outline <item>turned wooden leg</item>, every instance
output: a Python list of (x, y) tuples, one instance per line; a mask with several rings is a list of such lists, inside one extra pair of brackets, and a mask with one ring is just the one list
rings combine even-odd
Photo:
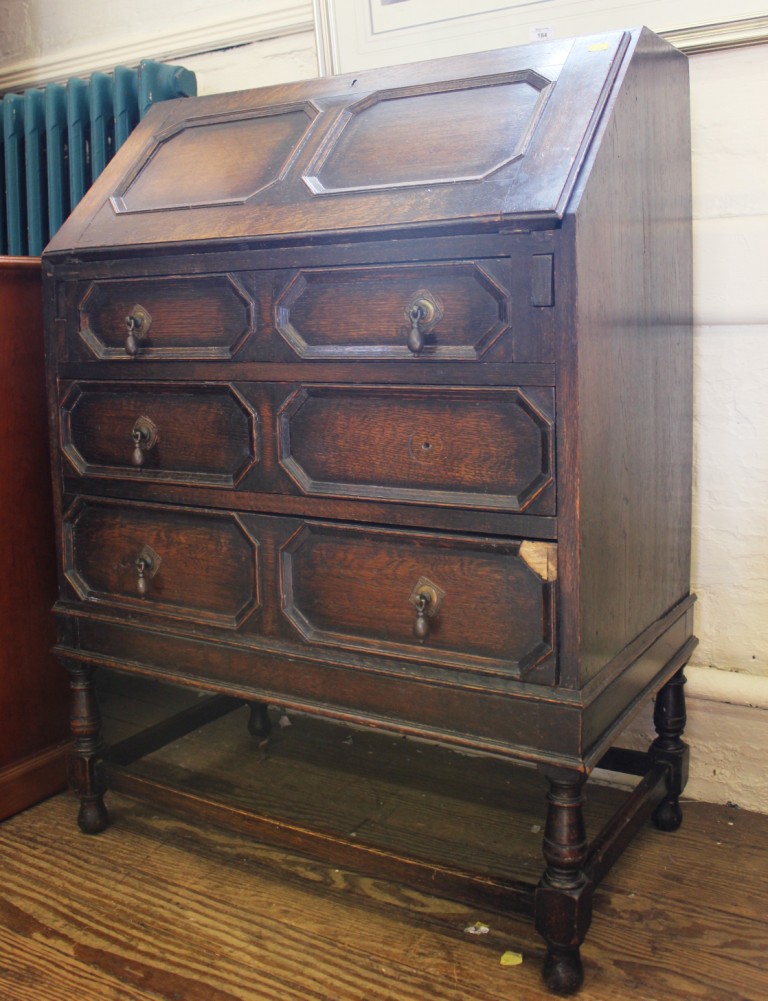
[(667, 796), (654, 811), (652, 818), (658, 829), (665, 831), (675, 831), (682, 823), (682, 812), (679, 802), (679, 798), (686, 784), (688, 776), (689, 748), (681, 738), (686, 724), (685, 698), (684, 693), (685, 677), (682, 667), (665, 685), (657, 696), (654, 709), (654, 725), (658, 736), (649, 749), (650, 758), (654, 763), (661, 761), (670, 765), (670, 773)]
[(75, 739), (69, 761), (69, 783), (81, 802), (78, 818), (79, 827), (85, 834), (95, 834), (105, 829), (109, 821), (108, 814), (103, 801), (104, 788), (96, 768), (101, 752), (101, 720), (93, 680), (93, 668), (80, 665), (68, 666), (71, 676), (71, 730)]
[(585, 876), (582, 867), (587, 853), (587, 842), (582, 810), (583, 775), (576, 775), (567, 779), (550, 777), (550, 790), (548, 796), (548, 810), (543, 843), (543, 852), (547, 867), (535, 892), (535, 922), (537, 930), (545, 939), (548, 949), (542, 972), (547, 987), (556, 994), (569, 995), (578, 991), (583, 981), (583, 968), (580, 955), (580, 948), (590, 924), (592, 909), (592, 884)]
[(268, 738), (272, 729), (272, 724), (269, 716), (267, 704), (260, 702), (249, 702), (249, 708), (250, 712), (248, 724), (248, 731), (253, 736), (262, 739)]

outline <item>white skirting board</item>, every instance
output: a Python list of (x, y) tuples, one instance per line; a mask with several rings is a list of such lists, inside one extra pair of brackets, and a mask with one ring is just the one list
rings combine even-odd
[[(691, 748), (689, 780), (684, 794), (685, 798), (715, 803), (732, 803), (744, 809), (768, 813), (768, 678), (703, 667), (688, 667), (686, 671), (687, 683), (685, 687), (687, 722), (684, 738)], [(644, 750), (655, 736), (651, 708), (636, 718), (618, 742), (623, 746)], [(627, 780), (612, 773), (596, 771), (595, 779), (624, 786)]]

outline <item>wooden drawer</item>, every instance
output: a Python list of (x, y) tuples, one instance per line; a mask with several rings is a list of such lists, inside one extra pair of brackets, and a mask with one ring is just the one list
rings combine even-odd
[(457, 506), (468, 506), (519, 512), (534, 509), (540, 514), (555, 514), (554, 465), (554, 389), (542, 388), (518, 389), (361, 387), (305, 385), (296, 389), (284, 402), (279, 413), (278, 444), (282, 466), (305, 494)]
[(85, 283), (78, 291), (78, 331), (90, 357), (108, 360), (232, 359), (255, 331), (256, 316), (254, 299), (236, 276), (229, 274), (205, 274), (185, 277), (161, 276), (149, 278), (122, 278)]
[(307, 268), (99, 279), (80, 283), (71, 291), (68, 355), (73, 360), (140, 362), (214, 360), (301, 362), (378, 361), (417, 364), (444, 362), (552, 362), (551, 311), (553, 288), (553, 255), (533, 252), (534, 247), (519, 245), (509, 257), (435, 262)]
[(83, 381), (64, 384), (61, 408), (62, 448), (69, 462), (66, 470), (82, 477), (240, 489), (244, 491), (484, 509), (549, 516), (555, 514), (554, 447), (554, 390), (550, 388), (404, 387), (252, 383), (132, 383)]
[(199, 622), (237, 630), (260, 607), (259, 580), (259, 543), (235, 514), (81, 499), (76, 500), (64, 517), (64, 573), (79, 599), (94, 604), (104, 603), (134, 613), (151, 612), (195, 623)]
[(197, 384), (80, 382), (64, 385), (61, 408), (62, 451), (79, 475), (118, 478), (132, 477), (146, 481), (233, 487), (259, 462), (258, 417), (251, 404), (229, 384)]
[(509, 262), (483, 261), (460, 261), (426, 265), (308, 269), (295, 272), (277, 297), (275, 307), (275, 322), (277, 330), (299, 358), (322, 360), (351, 359), (443, 361), (481, 361), (499, 341), (510, 340)]
[[(556, 544), (539, 543), (362, 528), (324, 523), (304, 523), (281, 548), (282, 611), (304, 639), (313, 644), (354, 649), (519, 678), (538, 667), (540, 676), (554, 677), (554, 581), (556, 577)], [(419, 595), (428, 595), (421, 623), (422, 639), (416, 639)]]
[(415, 664), (518, 678), (534, 673), (536, 682), (554, 681), (554, 610), (556, 570), (556, 543), (393, 530), (336, 523), (79, 497), (64, 518), (64, 571), (77, 599), (135, 621), (173, 618), (185, 629), (213, 628), (238, 632), (238, 642), (258, 646), (265, 642), (314, 647), (321, 651), (355, 651), (364, 663), (393, 657)]

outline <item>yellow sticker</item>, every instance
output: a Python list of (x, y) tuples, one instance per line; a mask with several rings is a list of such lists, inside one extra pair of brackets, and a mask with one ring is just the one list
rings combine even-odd
[(589, 47), (588, 51), (593, 52), (606, 51), (609, 47), (609, 43), (596, 43)]
[(522, 964), (523, 960), (523, 955), (516, 952), (508, 951), (503, 953), (500, 959), (500, 964), (503, 966), (516, 966)]

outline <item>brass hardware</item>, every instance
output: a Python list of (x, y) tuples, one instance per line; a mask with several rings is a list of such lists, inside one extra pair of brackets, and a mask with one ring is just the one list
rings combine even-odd
[(134, 357), (137, 355), (140, 346), (139, 342), (146, 337), (151, 325), (151, 316), (145, 308), (138, 304), (133, 307), (131, 312), (125, 319), (128, 332), (125, 343), (125, 351), (129, 356)]
[(445, 592), (427, 578), (421, 577), (415, 586), (408, 601), (416, 607), (416, 618), (413, 629), (414, 636), (420, 642), (424, 642), (431, 632), (429, 620), (436, 615), (445, 596)]
[(442, 309), (431, 293), (425, 290), (420, 290), (406, 308), (406, 316), (410, 324), (410, 329), (407, 336), (407, 346), (414, 355), (418, 356), (424, 348), (426, 335), (432, 330), (442, 317)]
[(417, 615), (413, 630), (415, 638), (420, 642), (424, 642), (428, 637), (430, 629), (429, 622), (427, 617), (430, 612), (431, 603), (429, 594), (425, 592), (419, 595), (416, 603)]
[(137, 586), (137, 590), (140, 597), (145, 597), (148, 592), (149, 582), (157, 573), (161, 563), (161, 559), (155, 551), (149, 546), (145, 544), (136, 560), (135, 565), (138, 573)]
[(136, 421), (132, 430), (132, 438), (134, 445), (131, 462), (137, 468), (143, 467), (145, 460), (145, 454), (154, 447), (158, 440), (158, 429), (152, 420), (145, 416), (140, 416)]
[(139, 557), (136, 562), (138, 573), (137, 588), (138, 594), (142, 597), (146, 596), (148, 588), (147, 580), (145, 573), (148, 567), (151, 569), (151, 564), (147, 564), (145, 560)]

